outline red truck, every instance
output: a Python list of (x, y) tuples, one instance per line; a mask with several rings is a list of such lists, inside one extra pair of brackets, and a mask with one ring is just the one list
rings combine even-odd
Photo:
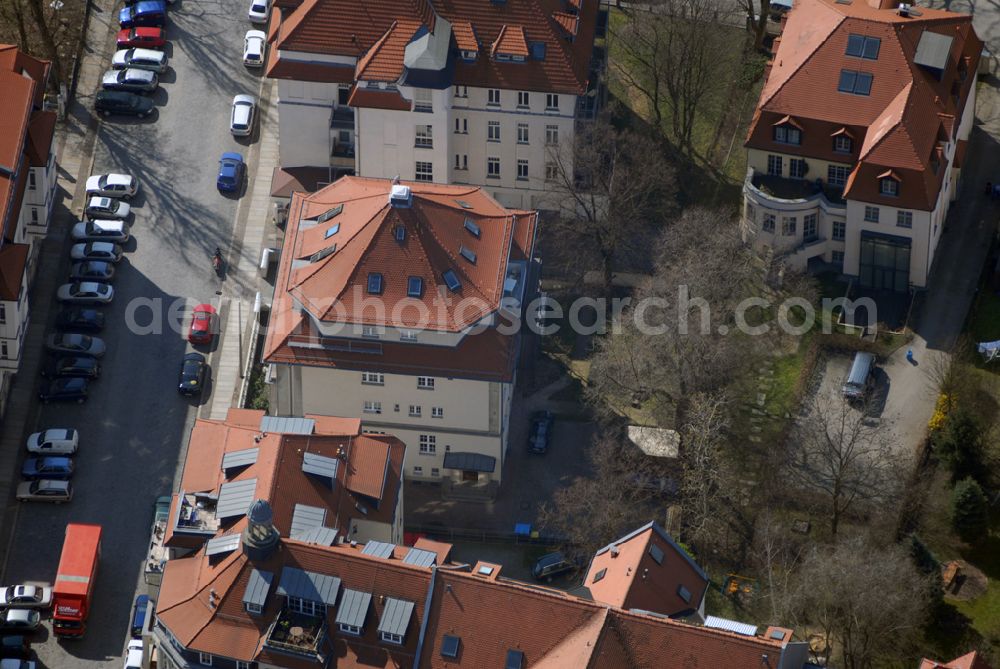
[(72, 638), (81, 638), (86, 630), (86, 620), (88, 616), (96, 579), (101, 549), (101, 526), (89, 524), (67, 524), (64, 544), (53, 591), (54, 606), (53, 611), (53, 631), (58, 636)]

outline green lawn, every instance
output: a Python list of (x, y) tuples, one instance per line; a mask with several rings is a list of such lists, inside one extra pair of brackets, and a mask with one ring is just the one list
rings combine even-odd
[(1000, 339), (1000, 296), (991, 291), (982, 289), (973, 306), (972, 314), (967, 330), (975, 342), (992, 341)]

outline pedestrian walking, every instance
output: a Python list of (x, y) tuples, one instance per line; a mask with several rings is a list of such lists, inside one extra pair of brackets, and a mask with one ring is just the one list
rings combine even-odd
[(909, 363), (913, 364), (915, 362), (913, 353), (912, 349), (908, 349), (906, 355), (906, 359), (907, 359)]

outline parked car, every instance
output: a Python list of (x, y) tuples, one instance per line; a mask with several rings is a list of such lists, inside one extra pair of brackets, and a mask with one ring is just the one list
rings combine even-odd
[(93, 281), (107, 282), (113, 279), (115, 270), (114, 266), (110, 263), (103, 261), (81, 261), (72, 264), (69, 278), (72, 280)]
[(102, 76), (101, 85), (103, 89), (125, 91), (140, 93), (150, 92), (156, 89), (158, 85), (158, 77), (153, 71), (131, 68), (119, 70), (111, 69), (106, 71)]
[(117, 35), (116, 43), (117, 49), (122, 49), (135, 47), (146, 48), (161, 48), (165, 46), (166, 42), (165, 32), (163, 28), (143, 27), (128, 29), (121, 29)]
[(250, 7), (248, 13), (248, 17), (251, 23), (267, 23), (269, 10), (269, 0), (251, 0)]
[(257, 30), (251, 30), (246, 33), (243, 54), (243, 61), (246, 66), (257, 68), (263, 67), (264, 61), (266, 39), (266, 35), (263, 31)]
[(100, 378), (100, 364), (97, 359), (89, 356), (63, 356), (53, 360), (41, 370), (42, 376), (48, 378), (65, 378), (76, 377), (93, 379)]
[(241, 154), (230, 152), (222, 153), (219, 164), (219, 170), (217, 180), (217, 189), (224, 192), (233, 192), (238, 191), (242, 183), (245, 167)]
[(39, 399), (44, 403), (48, 403), (54, 401), (74, 401), (81, 404), (86, 401), (88, 393), (88, 381), (83, 378), (72, 377), (74, 378), (62, 378), (53, 380), (39, 391)]
[(4, 658), (0, 663), (0, 669), (36, 669), (36, 665), (34, 661), (29, 661), (21, 662), (31, 657), (31, 648), (30, 643), (27, 637), (23, 635), (10, 634), (0, 636), (0, 658)]
[(96, 260), (117, 263), (121, 258), (122, 254), (122, 250), (120, 246), (116, 244), (107, 242), (91, 242), (75, 244), (71, 247), (71, 260)]
[[(37, 669), (37, 665), (35, 661), (23, 659), (4, 659), (0, 661), (0, 669)], [(24, 638), (23, 635), (15, 635), (19, 638)]]
[(549, 411), (539, 411), (532, 414), (531, 419), (528, 446), (531, 452), (540, 454), (547, 452), (551, 438), (554, 422), (554, 415)]
[(38, 456), (27, 458), (22, 466), (22, 477), (26, 480), (50, 479), (55, 480), (67, 480), (71, 478), (74, 472), (74, 463), (71, 458), (62, 456)]
[(26, 481), (19, 484), (16, 490), (16, 500), (21, 501), (34, 501), (60, 503), (71, 501), (73, 494), (72, 484), (68, 481), (46, 480)]
[(33, 631), (38, 627), (40, 620), (40, 614), (37, 610), (17, 608), (6, 609), (0, 612), (0, 631), (19, 631), (24, 632)]
[(63, 302), (69, 302), (83, 304), (106, 304), (112, 301), (114, 294), (114, 290), (110, 285), (106, 284), (87, 281), (88, 282), (75, 282), (62, 285), (57, 291), (57, 299)]
[(129, 238), (129, 233), (121, 220), (99, 220), (83, 221), (76, 223), (71, 230), (71, 236), (76, 241), (103, 241), (119, 243), (125, 243)]
[(90, 198), (87, 203), (85, 210), (87, 217), (93, 219), (101, 218), (106, 219), (124, 219), (128, 217), (131, 212), (130, 205), (120, 200), (103, 196), (96, 196)]
[(568, 573), (576, 569), (578, 566), (568, 559), (561, 552), (554, 552), (542, 556), (536, 561), (532, 568), (532, 576), (537, 580), (551, 581), (556, 576)]
[(93, 357), (102, 357), (107, 349), (105, 343), (102, 339), (90, 335), (70, 333), (50, 334), (46, 340), (46, 348), (52, 352), (82, 355), (87, 355)]
[(135, 638), (129, 640), (124, 665), (124, 669), (142, 669), (143, 665), (144, 647), (144, 640)]
[(79, 435), (75, 429), (69, 428), (49, 428), (49, 429), (31, 434), (27, 440), (26, 445), (28, 452), (39, 454), (70, 455), (75, 454), (78, 449)]
[(194, 396), (200, 394), (204, 385), (207, 365), (205, 356), (199, 353), (189, 353), (184, 356), (182, 363), (178, 388), (179, 393), (186, 396)]
[(133, 611), (131, 619), (130, 632), (133, 639), (140, 639), (144, 629), (150, 602), (148, 595), (141, 594), (136, 597), (133, 607)]
[(253, 96), (241, 94), (234, 97), (232, 106), (230, 126), (230, 132), (235, 136), (246, 136), (251, 135), (255, 113), (255, 101)]
[(35, 608), (44, 609), (50, 607), (52, 603), (52, 588), (29, 585), (18, 585), (0, 588), (0, 607)]
[(101, 196), (117, 198), (128, 200), (136, 194), (138, 189), (138, 183), (135, 177), (127, 174), (112, 173), (93, 175), (89, 176), (86, 183), (86, 195), (91, 196)]
[(162, 0), (142, 0), (121, 9), (119, 13), (119, 22), (122, 28), (145, 27), (162, 27), (166, 19), (166, 3)]
[(103, 314), (95, 309), (89, 308), (72, 307), (62, 309), (57, 316), (55, 325), (58, 330), (71, 330), (83, 332), (99, 332), (103, 330), (105, 319)]
[(112, 91), (102, 90), (97, 93), (95, 100), (95, 110), (106, 116), (114, 114), (137, 116), (142, 119), (151, 114), (154, 108), (153, 100), (135, 94), (121, 91)]
[(208, 304), (200, 304), (193, 309), (191, 322), (189, 330), (188, 339), (192, 344), (210, 344), (217, 329), (217, 313), (214, 307)]
[(112, 58), (112, 67), (116, 69), (124, 69), (128, 68), (146, 70), (160, 74), (166, 70), (168, 62), (167, 55), (162, 51), (135, 47), (116, 51)]

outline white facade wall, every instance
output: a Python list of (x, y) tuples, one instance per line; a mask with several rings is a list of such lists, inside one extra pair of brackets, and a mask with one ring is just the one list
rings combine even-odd
[(21, 242), (30, 243), (33, 237), (45, 236), (54, 204), (57, 173), (54, 153), (50, 153), (48, 164), (42, 167), (27, 167), (29, 174), (18, 222), (18, 235), (22, 237)]

